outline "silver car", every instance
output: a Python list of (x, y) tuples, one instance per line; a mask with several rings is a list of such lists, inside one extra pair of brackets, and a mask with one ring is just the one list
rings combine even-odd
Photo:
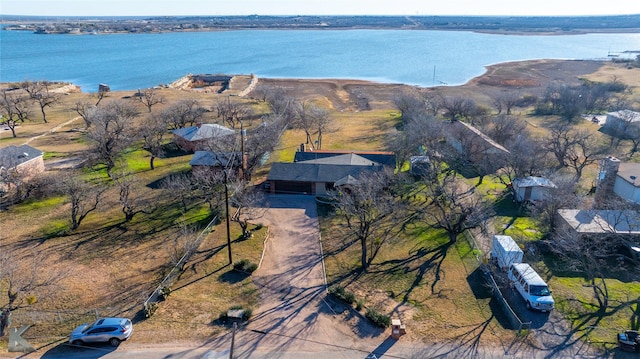
[(133, 331), (132, 323), (129, 319), (123, 318), (102, 318), (91, 324), (83, 324), (74, 329), (70, 336), (69, 342), (73, 345), (82, 345), (88, 343), (94, 343), (107, 342), (113, 346), (118, 346), (121, 341), (125, 341), (132, 335)]

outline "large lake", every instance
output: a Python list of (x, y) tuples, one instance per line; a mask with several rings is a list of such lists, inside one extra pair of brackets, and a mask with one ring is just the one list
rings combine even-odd
[(98, 83), (106, 83), (116, 90), (144, 88), (169, 83), (188, 73), (256, 74), (260, 77), (285, 78), (350, 78), (392, 83), (403, 83), (428, 87), (442, 84), (457, 85), (483, 73), (486, 65), (509, 61), (535, 59), (604, 59), (611, 53), (640, 50), (640, 34), (597, 34), (538, 36), (501, 35), (456, 31), (374, 30), (244, 30), (238, 31), (145, 34), (77, 35), (40, 35), (24, 31), (0, 31), (0, 82), (31, 80), (46, 80), (69, 81), (81, 86), (84, 91), (96, 91)]

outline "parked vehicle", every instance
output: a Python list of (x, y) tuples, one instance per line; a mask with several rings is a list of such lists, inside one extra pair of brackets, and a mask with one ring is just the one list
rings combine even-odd
[(72, 331), (69, 341), (72, 345), (82, 345), (88, 343), (94, 343), (107, 342), (113, 346), (118, 346), (121, 341), (125, 341), (132, 335), (133, 331), (132, 323), (129, 319), (123, 318), (102, 318), (91, 324), (87, 323), (79, 326)]
[(633, 351), (640, 352), (640, 335), (638, 331), (629, 330), (622, 333), (618, 333), (617, 338), (618, 347), (622, 350), (627, 351)]
[(510, 281), (524, 299), (528, 309), (535, 309), (544, 312), (554, 309), (555, 302), (547, 285), (534, 269), (528, 263), (512, 263), (509, 268), (508, 275)]
[(523, 252), (514, 240), (510, 236), (504, 235), (494, 235), (491, 251), (491, 259), (500, 269), (505, 270), (513, 263), (521, 263), (523, 256)]

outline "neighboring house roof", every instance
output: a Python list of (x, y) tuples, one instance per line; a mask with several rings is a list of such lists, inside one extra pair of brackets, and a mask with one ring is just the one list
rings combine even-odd
[(478, 129), (471, 125), (467, 123), (460, 121), (451, 121), (450, 127), (452, 127), (454, 131), (460, 132), (464, 131), (466, 136), (470, 134), (476, 138), (484, 142), (489, 146), (482, 152), (491, 152), (491, 148), (492, 149), (499, 152), (510, 153), (508, 149), (496, 142)]
[(294, 162), (298, 162), (311, 160), (330, 157), (352, 153), (365, 158), (371, 161), (387, 166), (395, 167), (396, 163), (395, 155), (393, 152), (379, 151), (348, 151), (320, 150), (315, 150), (311, 151), (299, 151), (295, 153)]
[(529, 177), (521, 178), (514, 179), (513, 184), (520, 188), (531, 187), (537, 187), (556, 188), (556, 185), (550, 180), (546, 178), (530, 176)]
[(620, 163), (618, 171), (617, 176), (623, 179), (631, 184), (635, 187), (640, 187), (640, 163)]
[(226, 152), (196, 151), (193, 156), (189, 164), (192, 166), (200, 166), (223, 167), (227, 167), (231, 164), (232, 167), (239, 167), (241, 163), (240, 153)]
[(305, 163), (339, 165), (371, 166), (378, 165), (380, 164), (353, 153), (348, 154), (334, 156), (303, 161), (296, 163)]
[(615, 117), (619, 119), (633, 123), (636, 122), (640, 122), (640, 112), (630, 111), (632, 110), (624, 109), (626, 110), (621, 110), (613, 112), (608, 113), (607, 116), (611, 117)]
[(22, 145), (18, 146), (12, 145), (0, 149), (0, 168), (12, 168), (35, 158), (39, 157), (43, 155), (43, 151), (37, 149), (28, 145)]
[(171, 131), (173, 134), (182, 138), (188, 141), (195, 141), (216, 138), (229, 135), (233, 135), (235, 132), (227, 127), (216, 124), (202, 124), (197, 126), (183, 128)]
[(382, 170), (382, 165), (347, 165), (300, 162), (297, 163), (273, 163), (270, 171), (266, 180), (307, 182), (314, 182), (333, 183), (350, 175), (357, 179), (362, 172)]
[(584, 234), (602, 234), (606, 233), (629, 234), (640, 234), (640, 212), (629, 210), (590, 210), (568, 209), (559, 209), (558, 213), (576, 232)]

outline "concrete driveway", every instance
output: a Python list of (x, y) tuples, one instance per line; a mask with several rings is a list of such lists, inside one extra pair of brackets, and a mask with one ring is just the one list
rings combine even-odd
[[(265, 247), (265, 254), (261, 266), (252, 276), (255, 284), (261, 288), (261, 303), (248, 324), (238, 330), (235, 338), (234, 358), (244, 358), (255, 357), (267, 352), (271, 353), (269, 358), (283, 358), (294, 353), (300, 357), (332, 352), (336, 358), (353, 358), (355, 354), (348, 349), (354, 348), (357, 356), (366, 357), (367, 348), (375, 348), (377, 344), (367, 342), (367, 338), (380, 337), (383, 331), (365, 323), (358, 326), (356, 336), (352, 324), (345, 323), (344, 313), (338, 315), (326, 300), (326, 282), (323, 262), (318, 219), (315, 200), (312, 196), (296, 195), (269, 195), (264, 217), (256, 221), (269, 226), (270, 234)], [(212, 343), (214, 347), (230, 348), (230, 335), (225, 335)], [(364, 340), (357, 339), (364, 333)]]

